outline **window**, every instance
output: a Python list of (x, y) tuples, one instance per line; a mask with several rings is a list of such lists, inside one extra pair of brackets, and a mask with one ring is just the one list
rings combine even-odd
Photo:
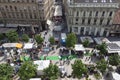
[(74, 27), (74, 32), (78, 32), (78, 27)]
[(76, 18), (76, 21), (78, 21), (78, 18)]
[(23, 13), (21, 13), (21, 18), (23, 18)]
[(79, 16), (79, 12), (78, 10), (76, 16)]
[(17, 11), (17, 7), (15, 6), (14, 5), (15, 11)]
[(92, 11), (90, 11), (89, 16), (92, 16)]
[(88, 24), (90, 24), (91, 20), (92, 19), (88, 19)]
[(5, 8), (7, 9), (8, 7), (6, 4)]
[(94, 19), (94, 25), (96, 25), (97, 19)]
[(78, 23), (75, 23), (75, 25), (78, 25)]
[(85, 16), (85, 10), (83, 13), (83, 16)]
[(84, 24), (85, 20), (86, 19), (82, 19), (82, 24)]
[(105, 11), (103, 11), (102, 16), (106, 15), (105, 14)]
[(7, 1), (10, 2), (10, 0)]
[(103, 21), (103, 19), (100, 20), (100, 25), (102, 25)]
[(98, 11), (97, 11), (95, 16), (98, 16)]
[(30, 14), (30, 19), (32, 19), (32, 14)]
[(112, 10), (109, 15), (110, 16), (112, 16)]
[(34, 0), (31, 1), (34, 2)]
[(12, 10), (12, 6), (10, 6), (10, 10)]
[(110, 24), (110, 20), (108, 20), (107, 23), (108, 26)]

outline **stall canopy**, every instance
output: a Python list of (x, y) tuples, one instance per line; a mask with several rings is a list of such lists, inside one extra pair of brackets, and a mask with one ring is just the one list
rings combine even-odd
[(51, 60), (36, 60), (38, 61), (34, 61), (34, 64), (38, 65), (37, 70), (43, 70), (48, 67), (49, 67), (50, 61)]
[(97, 44), (102, 44), (103, 42), (107, 43), (111, 43), (107, 38), (101, 37), (98, 37), (94, 38), (94, 39)]
[(59, 5), (55, 7), (54, 17), (55, 16), (62, 16), (62, 7)]
[(83, 42), (86, 40), (87, 40), (91, 43), (93, 43), (94, 42), (92, 38), (88, 36), (84, 37), (80, 37), (82, 43)]
[(107, 49), (108, 53), (120, 53), (120, 46), (119, 46), (115, 43), (111, 43), (107, 44)]
[(76, 44), (74, 49), (76, 50), (74, 51), (85, 51), (85, 49), (82, 44)]
[(32, 78), (29, 80), (41, 80), (41, 78)]
[(33, 47), (33, 43), (25, 43), (23, 49), (32, 49)]
[(14, 47), (18, 48), (22, 48), (23, 45), (20, 43), (5, 43), (1, 45), (5, 48), (14, 48)]
[(113, 80), (120, 80), (120, 75), (117, 73), (113, 72), (112, 74)]
[(43, 71), (45, 68), (49, 67), (50, 61), (51, 60), (36, 60), (38, 61), (34, 61), (34, 64), (38, 65), (37, 66), (37, 75), (43, 75), (44, 74)]

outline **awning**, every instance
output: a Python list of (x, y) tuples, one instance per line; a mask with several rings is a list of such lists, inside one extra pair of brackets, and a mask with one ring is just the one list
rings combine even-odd
[(6, 33), (12, 30), (12, 31), (16, 31), (18, 29), (14, 28), (0, 28), (0, 33)]
[(4, 27), (4, 24), (0, 24), (0, 27)]
[(18, 24), (6, 24), (6, 27), (18, 27)]
[(32, 25), (26, 25), (28, 24), (24, 25), (26, 24), (19, 24), (19, 26), (24, 27), (30, 27)]

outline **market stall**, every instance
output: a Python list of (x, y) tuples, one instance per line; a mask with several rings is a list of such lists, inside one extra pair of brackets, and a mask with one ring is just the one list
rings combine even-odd
[(76, 44), (74, 50), (76, 51), (80, 51), (85, 52), (85, 49), (83, 45), (81, 44)]
[(37, 70), (37, 75), (43, 75), (44, 74), (43, 71), (45, 68), (49, 67), (50, 61), (51, 60), (36, 60), (38, 61), (34, 61), (34, 64), (38, 65)]
[(5, 48), (22, 48), (24, 46), (20, 43), (5, 43), (1, 45)]
[(33, 47), (33, 43), (25, 43), (23, 49), (32, 49)]

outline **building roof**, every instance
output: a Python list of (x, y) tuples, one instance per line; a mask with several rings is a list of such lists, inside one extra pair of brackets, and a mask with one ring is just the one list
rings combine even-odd
[(115, 14), (113, 21), (113, 24), (120, 24), (120, 8)]
[(72, 0), (76, 3), (114, 3), (118, 2), (118, 0)]

